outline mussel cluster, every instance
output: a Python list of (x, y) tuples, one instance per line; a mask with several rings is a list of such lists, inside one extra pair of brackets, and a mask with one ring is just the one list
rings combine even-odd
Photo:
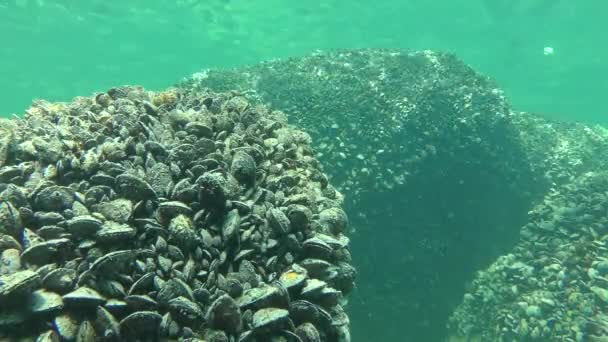
[(536, 206), (529, 212), (529, 222), (521, 228), (521, 239), (511, 252), (500, 257), (489, 267), (477, 274), (463, 300), (453, 313), (450, 322), (451, 338), (447, 341), (600, 341), (608, 338), (608, 316), (605, 309), (608, 304), (608, 221), (606, 214), (608, 207), (608, 172), (587, 172), (570, 183), (554, 189)]
[(513, 111), (513, 123), (520, 132), (521, 141), (527, 153), (530, 165), (536, 176), (535, 182), (548, 185), (536, 194), (541, 198), (550, 187), (560, 186), (570, 183), (580, 176), (588, 172), (607, 169), (608, 161), (604, 152), (608, 147), (608, 129), (599, 125), (591, 125), (579, 122), (573, 122), (554, 119), (536, 113)]
[(155, 93), (136, 87), (119, 87), (92, 97), (79, 97), (69, 104), (36, 101), (22, 119), (0, 121), (0, 339), (35, 338), (39, 341), (143, 340), (270, 341), (349, 341), (349, 320), (343, 307), (356, 277), (345, 235), (349, 221), (342, 208), (342, 195), (329, 184), (310, 146), (310, 136), (287, 125), (284, 113), (252, 105), (240, 94), (173, 89)]
[[(325, 165), (332, 165), (326, 171), (332, 184), (346, 195), (344, 207), (360, 237), (353, 239), (354, 248), (367, 252), (357, 268), (367, 285), (357, 289), (365, 301), (353, 303), (351, 313), (357, 336), (365, 340), (382, 336), (387, 340), (440, 340), (453, 302), (461, 299), (463, 285), (474, 271), (491, 263), (500, 254), (517, 242), (517, 228), (524, 224), (530, 200), (543, 196), (553, 177), (544, 178), (546, 161), (562, 161), (561, 154), (554, 158), (545, 148), (549, 142), (562, 142), (560, 138), (536, 139), (537, 135), (524, 135), (521, 128), (530, 122), (527, 118), (514, 114), (503, 92), (494, 81), (479, 73), (453, 54), (434, 51), (411, 51), (396, 49), (346, 49), (316, 52), (308, 55), (279, 59), (228, 69), (207, 69), (189, 76), (179, 86), (185, 89), (239, 90), (246, 93), (252, 102), (266, 103), (289, 114), (289, 121), (312, 136), (317, 158)], [(407, 269), (407, 272), (390, 272), (391, 282), (386, 281), (386, 274), (378, 278), (378, 264), (385, 270)], [(385, 317), (400, 317), (406, 326), (387, 326)], [(535, 147), (537, 159), (530, 163), (528, 146)], [(382, 312), (371, 317), (368, 312)]]
[[(496, 183), (493, 177), (505, 178), (505, 186), (520, 187), (528, 181), (526, 155), (522, 148), (509, 105), (501, 89), (489, 78), (479, 73), (452, 54), (433, 51), (411, 51), (396, 49), (347, 49), (328, 51), (321, 51), (308, 55), (286, 59), (278, 59), (232, 69), (208, 69), (192, 75), (179, 84), (186, 89), (207, 87), (220, 90), (238, 89), (249, 94), (255, 102), (271, 104), (287, 113), (291, 123), (311, 134), (320, 160), (327, 164), (340, 166), (327, 171), (334, 185), (348, 194), (347, 202), (361, 201), (361, 206), (368, 207), (371, 203), (365, 198), (376, 192), (386, 193), (415, 185), (429, 179), (458, 181), (470, 174), (467, 184), (474, 184), (478, 179)], [(508, 193), (513, 191), (506, 188), (501, 192)]]

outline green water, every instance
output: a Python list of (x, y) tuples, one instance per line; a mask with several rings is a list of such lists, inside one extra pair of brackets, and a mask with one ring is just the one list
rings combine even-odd
[[(545, 113), (550, 116), (593, 122), (605, 122), (608, 109), (602, 97), (608, 89), (608, 51), (603, 30), (608, 3), (598, 0), (579, 1), (551, 0), (482, 0), (421, 2), (417, 1), (323, 1), (319, 2), (218, 0), (198, 1), (124, 1), (112, 0), (98, 1), (0, 0), (0, 114), (22, 113), (33, 99), (66, 100), (120, 84), (141, 84), (153, 90), (169, 86), (182, 77), (205, 67), (235, 66), (272, 58), (306, 54), (316, 49), (377, 47), (450, 50), (480, 71), (498, 80), (518, 109)], [(544, 47), (553, 47), (553, 54), (545, 56)]]
[[(35, 98), (64, 101), (122, 84), (138, 84), (150, 89), (162, 89), (203, 68), (233, 67), (275, 58), (304, 55), (320, 49), (376, 47), (451, 51), (479, 71), (496, 79), (509, 97), (514, 109), (543, 113), (550, 117), (594, 123), (608, 123), (608, 105), (603, 101), (608, 89), (608, 52), (604, 30), (608, 2), (593, 0), (579, 2), (560, 0), (482, 0), (426, 2), (414, 1), (324, 1), (320, 2), (256, 1), (117, 1), (66, 1), (0, 0), (0, 115), (21, 114)], [(386, 302), (381, 293), (402, 291), (404, 297), (425, 293), (426, 287), (394, 289), (400, 285), (391, 278), (392, 273), (402, 274), (409, 270), (396, 268), (411, 262), (399, 252), (403, 245), (399, 234), (392, 235), (399, 223), (393, 222), (384, 233), (358, 240), (359, 235), (353, 236), (354, 258), (366, 278), (358, 279), (359, 287), (352, 297), (351, 315), (354, 342), (376, 338), (398, 341), (402, 327), (421, 330), (420, 336), (438, 336), (443, 322), (422, 321), (414, 324), (399, 315), (412, 308), (399, 307), (400, 303)], [(385, 269), (376, 264), (385, 258), (388, 249), (394, 269)], [(417, 262), (417, 268), (432, 271), (435, 259)], [(433, 305), (420, 295), (419, 306)], [(438, 288), (449, 288), (453, 284), (438, 284)]]

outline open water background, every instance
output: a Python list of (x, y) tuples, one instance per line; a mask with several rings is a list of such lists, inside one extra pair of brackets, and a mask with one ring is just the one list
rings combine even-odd
[[(102, 90), (118, 84), (139, 84), (152, 89), (159, 89), (174, 84), (176, 80), (200, 69), (241, 65), (267, 59), (307, 54), (316, 49), (373, 47), (451, 50), (480, 71), (498, 80), (518, 109), (545, 113), (550, 116), (593, 122), (607, 122), (608, 107), (602, 96), (608, 92), (608, 47), (605, 34), (605, 19), (608, 12), (608, 3), (600, 0), (567, 1), (563, 0), (542, 0), (366, 1), (326, 0), (322, 1), (244, 0), (91, 0), (0, 0), (0, 114), (22, 113), (33, 98), (64, 100)], [(544, 47), (553, 47), (554, 55), (544, 55)]]
[[(138, 84), (150, 89), (162, 89), (203, 68), (233, 67), (270, 59), (304, 55), (320, 49), (375, 47), (452, 51), (479, 71), (497, 80), (516, 109), (542, 113), (550, 117), (594, 123), (608, 123), (608, 49), (605, 19), (608, 13), (608, 2), (597, 0), (568, 1), (562, 0), (461, 0), (428, 2), (395, 0), (375, 1), (330, 1), (232, 0), (182, 1), (149, 0), (145, 1), (119, 0), (92, 1), (0, 0), (0, 116), (22, 113), (35, 98), (64, 101), (122, 84)], [(356, 290), (352, 298), (356, 311), (351, 313), (353, 341), (363, 341), (373, 337), (399, 341), (399, 330), (405, 317), (399, 317), (399, 303), (383, 302), (382, 291), (396, 291), (390, 276), (393, 272), (402, 275), (408, 269), (383, 269), (382, 265), (375, 265), (377, 272), (357, 281), (367, 289), (378, 288), (377, 296), (363, 299)], [(391, 238), (393, 231), (387, 229), (364, 244), (353, 237), (355, 263), (369, 263), (375, 260), (404, 258), (399, 239)], [(421, 338), (427, 338), (438, 322), (423, 322)], [(424, 289), (401, 288), (404, 297), (415, 295)], [(433, 268), (433, 259), (419, 262), (418, 268)], [(453, 284), (445, 284), (446, 297), (453, 298)], [(418, 305), (437, 305), (419, 297)], [(366, 251), (356, 246), (376, 246)], [(400, 223), (393, 222), (386, 227), (398, 227)]]

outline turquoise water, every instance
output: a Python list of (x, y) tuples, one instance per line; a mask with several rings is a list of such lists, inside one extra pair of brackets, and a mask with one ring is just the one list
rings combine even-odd
[[(33, 99), (66, 100), (121, 84), (139, 84), (152, 89), (159, 89), (170, 85), (180, 78), (204, 67), (236, 66), (272, 58), (307, 54), (316, 49), (375, 47), (448, 50), (453, 52), (480, 71), (498, 80), (518, 109), (545, 113), (553, 117), (574, 119), (592, 122), (605, 122), (608, 108), (601, 98), (608, 89), (608, 49), (604, 43), (603, 22), (608, 4), (598, 0), (578, 2), (559, 0), (483, 0), (419, 2), (411, 1), (330, 1), (312, 2), (211, 0), (207, 1), (85, 1), (1, 0), (0, 5), (0, 114), (22, 113)], [(554, 49), (545, 56), (545, 47)]]
[[(313, 2), (261, 1), (86, 1), (0, 0), (0, 115), (21, 114), (36, 97), (54, 101), (65, 101), (123, 84), (142, 85), (148, 89), (161, 90), (204, 68), (219, 68), (240, 66), (276, 58), (307, 55), (319, 49), (356, 48), (399, 48), (415, 50), (427, 49), (452, 52), (480, 72), (496, 80), (517, 110), (541, 113), (549, 117), (593, 123), (608, 123), (608, 106), (603, 100), (608, 90), (608, 48), (605, 43), (605, 15), (608, 11), (608, 3), (599, 1), (576, 2), (561, 0), (485, 0), (424, 2), (404, 1), (331, 1)], [(361, 273), (349, 307), (354, 341), (382, 338), (396, 341), (402, 336), (417, 336), (423, 341), (443, 335), (444, 321), (417, 317), (404, 303), (386, 302), (386, 294), (403, 293), (403, 297), (419, 297), (415, 304), (433, 313), (440, 302), (454, 306), (466, 284), (436, 284), (444, 293), (427, 302), (429, 288), (412, 276), (408, 284), (423, 284), (406, 288), (390, 275), (404, 278), (411, 272), (438, 280), (468, 277), (457, 267), (440, 277), (433, 274), (441, 258), (414, 261), (400, 252), (404, 245), (401, 222), (388, 222), (381, 234), (352, 234), (353, 258)], [(449, 255), (450, 260), (470, 259), (471, 269), (483, 268), (488, 260), (479, 261), (468, 255)], [(485, 218), (473, 217), (458, 222), (465, 230), (473, 222), (483, 227)], [(505, 226), (519, 226), (523, 210), (518, 215), (506, 213), (515, 223), (505, 222)], [(430, 205), (428, 216), (438, 215)], [(438, 186), (437, 194), (445, 194), (445, 189)], [(399, 329), (419, 330), (405, 333)], [(380, 196), (376, 204), (387, 199)]]

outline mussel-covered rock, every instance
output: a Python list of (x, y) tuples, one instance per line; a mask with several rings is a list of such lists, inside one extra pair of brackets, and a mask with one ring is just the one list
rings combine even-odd
[[(247, 99), (236, 94), (174, 89), (156, 93), (137, 87), (121, 87), (67, 104), (36, 102), (23, 119), (12, 120), (8, 130), (0, 119), (0, 132), (10, 132), (11, 150), (2, 151), (7, 134), (0, 134), (0, 339), (16, 340), (109, 341), (207, 340), (212, 342), (321, 339), (332, 342), (337, 330), (331, 324), (332, 316), (349, 326), (338, 309), (340, 296), (350, 281), (348, 239), (344, 237), (346, 217), (340, 216), (341, 195), (324, 196), (329, 185), (318, 182), (319, 177), (326, 179), (311, 152), (310, 140), (286, 124), (283, 113), (249, 105)], [(297, 307), (305, 301), (309, 308)]]

